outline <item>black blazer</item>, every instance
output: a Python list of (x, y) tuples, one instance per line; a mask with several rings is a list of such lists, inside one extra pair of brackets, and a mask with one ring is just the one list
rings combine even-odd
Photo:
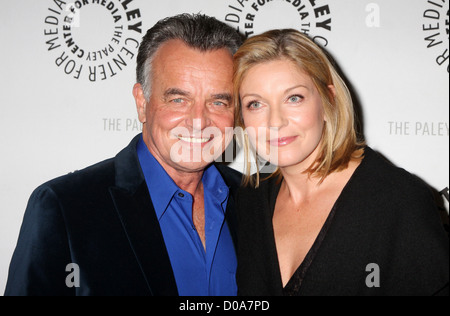
[[(394, 167), (369, 148), (366, 148), (365, 157), (345, 188), (334, 206), (334, 214), (324, 238), (303, 278), (297, 295), (421, 295), (448, 294), (449, 270), (449, 240), (441, 221), (431, 192), (424, 183), (404, 170)], [(283, 295), (283, 290), (272, 224), (272, 219), (276, 200), (280, 187), (275, 178), (263, 182), (258, 189), (242, 188), (236, 198), (239, 226), (238, 261), (237, 280), (239, 295), (260, 296)], [(380, 287), (367, 286), (366, 279), (372, 280), (372, 262), (379, 266)]]
[[(24, 218), (17, 246), (11, 262), (5, 295), (92, 295), (111, 296), (115, 295), (156, 296), (178, 296), (176, 284), (168, 255), (160, 228), (137, 156), (136, 147), (140, 134), (130, 144), (115, 157), (85, 169), (51, 181), (37, 188), (31, 197)], [(226, 219), (235, 240), (235, 217), (233, 196), (241, 182), (241, 174), (225, 166), (217, 165), (219, 171), (230, 188), (230, 196), (227, 207)], [(66, 281), (73, 269), (66, 270), (66, 266), (71, 263), (78, 264), (80, 271), (80, 287), (66, 287)]]

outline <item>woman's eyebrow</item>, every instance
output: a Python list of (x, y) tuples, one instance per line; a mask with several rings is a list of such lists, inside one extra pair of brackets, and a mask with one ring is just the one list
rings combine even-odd
[[(310, 89), (306, 86), (302, 84), (300, 84), (287, 89), (284, 92), (284, 94), (288, 94), (289, 92), (298, 88), (304, 88), (308, 90)], [(264, 98), (260, 95), (256, 93), (249, 93), (242, 96), (241, 95), (241, 99), (248, 98), (246, 97), (251, 97), (259, 99), (260, 99)]]
[(298, 88), (304, 88), (308, 90), (310, 89), (306, 86), (301, 84), (296, 86), (295, 86), (291, 88), (289, 88), (285, 90), (285, 94), (289, 93), (289, 92)]
[(241, 99), (247, 98), (248, 97), (252, 97), (260, 99), (262, 98), (261, 96), (255, 93), (248, 93), (250, 94), (246, 94), (242, 96), (241, 95)]

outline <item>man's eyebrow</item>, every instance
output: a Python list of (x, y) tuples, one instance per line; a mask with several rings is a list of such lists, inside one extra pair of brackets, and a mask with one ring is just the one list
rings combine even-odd
[(168, 88), (164, 93), (164, 97), (167, 98), (167, 97), (176, 95), (179, 96), (190, 96), (190, 93), (186, 91), (176, 88)]
[(224, 100), (228, 102), (231, 102), (232, 100), (232, 95), (229, 93), (217, 93), (219, 94), (215, 94), (211, 95), (211, 99), (218, 100)]
[[(184, 90), (177, 88), (168, 88), (164, 93), (164, 97), (167, 98), (171, 96), (183, 96), (188, 97), (192, 95), (188, 92)], [(232, 101), (232, 95), (229, 93), (216, 93), (218, 94), (213, 94), (209, 97), (214, 100), (224, 100), (230, 102)]]

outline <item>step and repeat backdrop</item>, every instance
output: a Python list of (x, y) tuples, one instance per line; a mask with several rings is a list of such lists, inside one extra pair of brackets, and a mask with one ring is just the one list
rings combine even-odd
[[(131, 91), (135, 80), (135, 62), (140, 41), (146, 30), (160, 19), (180, 13), (202, 13), (217, 17), (249, 37), (273, 28), (295, 28), (311, 36), (333, 56), (352, 90), (367, 143), (391, 161), (423, 179), (433, 188), (442, 205), (442, 213), (446, 216), (448, 211), (449, 185), (449, 4), (447, 0), (171, 0), (23, 0), (9, 1), (1, 0), (0, 21), (0, 134), (2, 153), (0, 157), (0, 296), (4, 291), (10, 259), (16, 243), (25, 208), (30, 194), (41, 183), (113, 156), (141, 131)], [(241, 170), (240, 155), (232, 167)]]

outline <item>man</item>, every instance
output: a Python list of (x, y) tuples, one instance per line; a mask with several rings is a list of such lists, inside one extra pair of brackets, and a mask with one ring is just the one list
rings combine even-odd
[(133, 90), (139, 116), (144, 131), (114, 158), (44, 184), (32, 194), (26, 211), (17, 246), (11, 263), (5, 295), (236, 295), (235, 277), (236, 261), (234, 248), (233, 193), (240, 183), (240, 174), (232, 169), (211, 163), (221, 154), (229, 142), (229, 131), (233, 126), (234, 108), (232, 94), (232, 56), (242, 42), (240, 36), (231, 28), (213, 18), (200, 15), (181, 15), (160, 21), (146, 34), (140, 47), (137, 63), (137, 83)]

